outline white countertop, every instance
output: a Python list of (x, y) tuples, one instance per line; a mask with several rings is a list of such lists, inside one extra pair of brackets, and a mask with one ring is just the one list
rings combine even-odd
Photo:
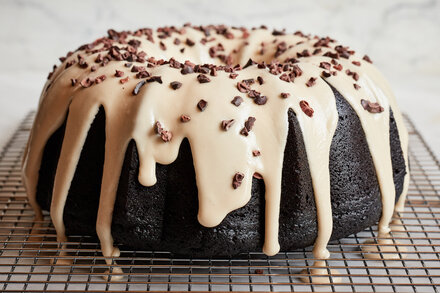
[(119, 1), (114, 0), (84, 1), (31, 1), (1, 0), (0, 8), (0, 147), (6, 143), (26, 113), (37, 106), (40, 91), (53, 64), (68, 51), (106, 34), (107, 28), (124, 29), (135, 29), (141, 27), (155, 27), (163, 25), (181, 25), (186, 22), (197, 24), (222, 23), (232, 25), (257, 26), (264, 24), (272, 28), (285, 28), (290, 31), (298, 30), (323, 36), (328, 35), (358, 51), (368, 54), (389, 79), (402, 111), (408, 114), (436, 154), (440, 156), (440, 1), (405, 0), (379, 1), (258, 1), (247, 0), (207, 1), (196, 0), (164, 1)]

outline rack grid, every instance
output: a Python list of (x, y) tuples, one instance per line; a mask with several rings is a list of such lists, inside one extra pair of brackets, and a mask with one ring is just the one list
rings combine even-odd
[[(0, 291), (5, 292), (53, 292), (68, 291), (91, 292), (126, 291), (134, 292), (155, 291), (282, 291), (305, 292), (440, 292), (440, 164), (410, 120), (405, 116), (405, 121), (410, 133), (410, 151), (411, 180), (405, 210), (394, 217), (391, 244), (379, 245), (375, 226), (341, 240), (329, 242), (331, 257), (326, 263), (327, 274), (330, 278), (331, 284), (314, 284), (301, 282), (300, 277), (310, 277), (310, 269), (315, 268), (311, 248), (289, 252), (283, 252), (269, 258), (260, 252), (250, 253), (231, 258), (177, 258), (168, 252), (121, 250), (121, 255), (110, 269), (117, 266), (123, 269), (122, 280), (110, 280), (104, 278), (109, 274), (95, 238), (83, 236), (72, 236), (62, 247), (57, 243), (54, 229), (47, 212), (42, 222), (35, 222), (21, 180), (21, 158), (35, 113), (29, 113), (0, 155)], [(381, 250), (377, 261), (367, 257), (373, 252), (364, 252), (360, 249), (365, 245), (396, 248), (397, 252)], [(328, 274), (331, 269), (337, 269), (342, 280), (341, 284), (334, 282), (334, 275)], [(389, 260), (387, 256), (392, 255), (397, 258)]]

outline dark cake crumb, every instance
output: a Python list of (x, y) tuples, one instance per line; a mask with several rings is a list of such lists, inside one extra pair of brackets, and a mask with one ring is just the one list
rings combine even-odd
[(258, 150), (253, 150), (252, 153), (254, 157), (257, 157), (261, 155), (261, 152)]

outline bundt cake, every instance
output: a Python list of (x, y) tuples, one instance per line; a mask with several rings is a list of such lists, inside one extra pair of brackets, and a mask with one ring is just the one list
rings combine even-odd
[(66, 241), (66, 235), (95, 235), (99, 238), (103, 255), (107, 257), (119, 256), (115, 243), (137, 249), (166, 250), (179, 255), (204, 256), (236, 255), (243, 252), (262, 250), (268, 255), (314, 244), (314, 257), (328, 259), (327, 242), (361, 231), (379, 221), (379, 233), (386, 233), (395, 208), (402, 208), (408, 186), (409, 175), (407, 153), (408, 135), (394, 97), (386, 81), (367, 56), (361, 56), (330, 38), (268, 29), (264, 27), (250, 29), (221, 26), (188, 26), (117, 32), (109, 29), (108, 35), (67, 54), (49, 75), (43, 90), (23, 161), (23, 177), (29, 200), (39, 219), (44, 209), (49, 211), (60, 242)]

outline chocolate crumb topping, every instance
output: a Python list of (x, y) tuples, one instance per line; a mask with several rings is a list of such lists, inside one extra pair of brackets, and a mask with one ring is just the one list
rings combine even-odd
[(279, 57), (281, 55), (287, 50), (287, 46), (286, 42), (282, 41), (284, 42), (281, 42), (277, 45), (275, 54), (275, 58)]
[(262, 77), (260, 76), (258, 76), (257, 79), (258, 82), (261, 86), (264, 82), (264, 81)]
[(318, 67), (328, 70), (332, 69), (331, 68), (331, 64), (328, 62), (320, 62), (320, 66)]
[(245, 136), (248, 136), (248, 134), (252, 129), (257, 118), (250, 116), (247, 121), (245, 121), (244, 128), (240, 131), (240, 135), (241, 134)]
[(353, 85), (356, 90), (358, 90), (362, 87), (358, 85), (359, 84), (354, 83)]
[(146, 71), (141, 71), (136, 74), (136, 78), (140, 79), (150, 77), (150, 74)]
[(159, 44), (160, 48), (161, 49), (165, 51), (167, 48), (165, 44), (161, 41)]
[(77, 81), (77, 79), (73, 78), (71, 80), (71, 85), (74, 86), (76, 85)]
[(172, 137), (172, 135), (171, 131), (165, 130), (164, 129), (159, 121), (156, 121), (154, 125), (154, 130), (156, 134), (160, 135), (161, 139), (165, 142), (167, 142), (171, 141)]
[(259, 95), (254, 98), (254, 102), (258, 105), (262, 105), (266, 104), (267, 100), (267, 98), (268, 97)]
[(165, 142), (167, 142), (171, 141), (172, 137), (172, 133), (170, 131), (164, 130), (163, 130), (160, 135), (162, 140)]
[(76, 63), (76, 60), (72, 59), (68, 61), (67, 61), (65, 66), (65, 70), (66, 69), (70, 67)]
[(195, 42), (188, 38), (186, 40), (186, 44), (191, 47), (195, 45)]
[(352, 65), (353, 64), (357, 66), (361, 66), (361, 63), (358, 61), (352, 61)]
[(341, 71), (343, 68), (342, 64), (337, 64), (333, 66), (333, 68), (339, 71)]
[(352, 75), (353, 79), (356, 81), (360, 80), (359, 79), (359, 74), (356, 72), (355, 71)]
[(314, 111), (309, 105), (307, 101), (303, 100), (301, 100), (299, 104), (302, 110), (307, 116), (312, 117), (313, 115)]
[(116, 70), (115, 73), (115, 77), (120, 77), (124, 76), (124, 72), (119, 70)]
[(285, 99), (289, 97), (290, 95), (290, 93), (281, 93), (280, 96), (281, 94), (281, 98)]
[(197, 77), (197, 79), (199, 82), (200, 83), (207, 83), (211, 81), (210, 78), (203, 74), (199, 74)]
[(364, 55), (364, 57), (362, 59), (370, 63), (374, 63), (372, 61), (368, 55)]
[(261, 155), (261, 152), (258, 150), (253, 150), (252, 153), (254, 157), (257, 157)]
[(133, 95), (137, 95), (142, 87), (147, 83), (145, 82), (147, 81), (143, 80), (139, 82), (138, 82), (134, 89), (133, 89), (132, 93)]
[(163, 130), (163, 128), (160, 122), (158, 121), (156, 121), (154, 125), (154, 130), (156, 134), (161, 134), (161, 133)]
[(95, 78), (95, 83), (98, 84), (102, 82), (106, 79), (106, 75), (101, 75)]
[(79, 60), (78, 64), (82, 69), (86, 69), (88, 67), (88, 63), (85, 61), (83, 60), (85, 59), (80, 59), (80, 62)]
[(194, 72), (193, 67), (192, 67), (188, 65), (184, 65), (184, 66), (181, 71), (181, 72), (183, 75), (187, 74), (192, 73)]
[(181, 115), (180, 119), (181, 121), (181, 122), (185, 123), (190, 121), (191, 119), (191, 117), (187, 115)]
[(327, 78), (331, 76), (332, 74), (331, 73), (326, 71), (322, 71), (322, 76)]
[(163, 83), (162, 80), (161, 76), (151, 76), (150, 78), (145, 81), (148, 82), (157, 82), (161, 84)]
[(306, 85), (307, 87), (311, 87), (315, 85), (316, 83), (317, 78), (313, 77), (312, 77), (307, 81)]
[(91, 70), (90, 68), (91, 72), (95, 72), (97, 69), (98, 68), (97, 67), (95, 65), (91, 66)]
[(129, 77), (128, 76), (119, 80), (121, 84), (124, 84), (129, 81)]
[(284, 81), (287, 82), (291, 82), (291, 77), (286, 73), (282, 73), (284, 74), (280, 75), (279, 79)]
[(238, 107), (243, 101), (242, 97), (238, 96), (235, 96), (231, 102), (234, 105)]
[(171, 88), (174, 90), (175, 90), (179, 89), (182, 85), (182, 83), (177, 81), (174, 81), (170, 83)]
[(229, 76), (229, 78), (234, 79), (239, 75), (236, 73), (231, 73)]
[(231, 120), (223, 120), (221, 123), (221, 128), (226, 131), (235, 123), (235, 120), (233, 119), (229, 119)]
[(380, 113), (384, 111), (384, 109), (379, 103), (375, 102), (374, 103), (364, 99), (361, 99), (361, 104), (364, 109), (371, 113)]
[(197, 105), (198, 109), (203, 112), (206, 108), (208, 103), (206, 100), (202, 99), (197, 103)]
[(94, 80), (89, 78), (88, 76), (87, 78), (82, 80), (80, 83), (80, 84), (83, 88), (87, 88), (93, 85), (94, 84)]
[(255, 62), (251, 59), (249, 59), (245, 65), (243, 66), (243, 70), (244, 69), (257, 63)]
[(238, 172), (234, 174), (232, 185), (234, 189), (236, 189), (241, 185), (244, 178), (244, 174), (239, 172)]
[(246, 83), (242, 82), (238, 82), (237, 84), (237, 88), (240, 92), (245, 93), (247, 93), (250, 89), (248, 85)]
[(131, 72), (141, 72), (146, 70), (145, 67), (141, 66), (134, 66), (131, 68)]

